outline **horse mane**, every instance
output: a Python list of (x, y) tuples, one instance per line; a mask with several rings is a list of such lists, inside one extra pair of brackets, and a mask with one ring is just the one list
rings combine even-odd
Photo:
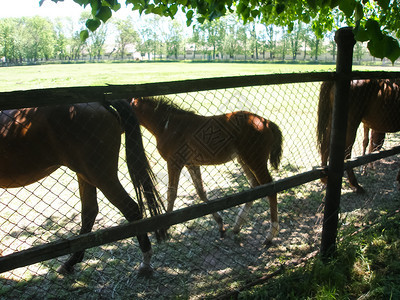
[(163, 113), (164, 112), (170, 114), (181, 114), (196, 115), (195, 111), (185, 109), (181, 107), (172, 101), (172, 100), (165, 96), (159, 96), (155, 97), (143, 97), (139, 99), (142, 100), (154, 106), (155, 111)]

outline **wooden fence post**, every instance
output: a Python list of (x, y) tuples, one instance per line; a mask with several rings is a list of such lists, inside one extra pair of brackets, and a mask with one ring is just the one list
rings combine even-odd
[(338, 30), (335, 35), (335, 40), (338, 46), (336, 69), (336, 83), (335, 98), (333, 106), (332, 127), (331, 131), (330, 150), (328, 173), (328, 179), (326, 193), (321, 248), (322, 257), (326, 259), (332, 256), (336, 249), (336, 243), (338, 224), (338, 215), (340, 203), (341, 190), (344, 167), (345, 146), (348, 111), (348, 100), (352, 68), (352, 63), (353, 49), (355, 42), (352, 28), (346, 27)]

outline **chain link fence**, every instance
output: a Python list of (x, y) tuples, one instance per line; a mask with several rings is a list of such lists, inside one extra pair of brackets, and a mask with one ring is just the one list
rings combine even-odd
[[(77, 265), (75, 273), (70, 275), (60, 275), (55, 271), (68, 258), (64, 256), (0, 274), (0, 297), (10, 299), (80, 298), (85, 299), (199, 299), (220, 297), (241, 288), (267, 274), (272, 273), (285, 264), (297, 261), (319, 250), (322, 221), (324, 187), (318, 180), (278, 193), (278, 209), (281, 231), (268, 248), (263, 245), (270, 223), (269, 203), (266, 199), (257, 199), (251, 209), (247, 221), (238, 235), (233, 234), (232, 229), (239, 208), (235, 207), (220, 212), (228, 229), (225, 237), (219, 237), (217, 224), (210, 215), (172, 226), (169, 240), (158, 245), (152, 235), (154, 256), (152, 262), (155, 272), (151, 278), (139, 277), (137, 272), (142, 256), (136, 239), (132, 238), (88, 249), (83, 262)], [(250, 111), (276, 123), (281, 129), (284, 139), (282, 160), (278, 170), (269, 169), (275, 180), (299, 174), (321, 164), (316, 141), (317, 111), (320, 82), (297, 83), (236, 88), (168, 95), (175, 104), (199, 114), (209, 116), (241, 110)], [(2, 256), (52, 241), (77, 235), (81, 226), (80, 217), (81, 210), (77, 180), (73, 172), (62, 166), (49, 177), (23, 188), (0, 190), (0, 251)], [(358, 228), (367, 214), (380, 213), (382, 193), (396, 194), (393, 178), (375, 188), (376, 177), (390, 176), (389, 172), (381, 171), (389, 165), (396, 172), (398, 165), (394, 157), (381, 162), (364, 177), (358, 176), (368, 186), (366, 195), (361, 196), (351, 193), (348, 185), (344, 187), (344, 203), (341, 219), (343, 226), (358, 224)], [(215, 199), (249, 189), (249, 184), (239, 164), (234, 160), (221, 165), (201, 167), (204, 186), (208, 199)], [(142, 128), (145, 149), (157, 181), (157, 188), (166, 204), (168, 184), (168, 173), (166, 163), (157, 151), (155, 138), (146, 130)], [(99, 211), (93, 231), (126, 223), (122, 215), (98, 191)], [(182, 170), (174, 210), (200, 203), (188, 171)], [(119, 177), (123, 185), (130, 195), (135, 195), (127, 170), (122, 148), (121, 151)], [(353, 155), (362, 155), (362, 128), (358, 133)], [(398, 144), (399, 136), (395, 134), (388, 134), (385, 141), (385, 148)]]

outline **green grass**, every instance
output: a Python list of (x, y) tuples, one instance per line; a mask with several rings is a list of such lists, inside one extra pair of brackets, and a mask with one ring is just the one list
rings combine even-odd
[(323, 263), (320, 258), (315, 258), (304, 267), (285, 271), (283, 275), (270, 281), (266, 284), (241, 293), (238, 299), (360, 299), (400, 299), (400, 265), (399, 261), (400, 253), (400, 215), (398, 212), (389, 216), (383, 215), (379, 218), (371, 219), (373, 225), (363, 230), (361, 234), (346, 237), (352, 230), (342, 231), (343, 240), (339, 243), (336, 256), (329, 263)]
[[(324, 71), (334, 71), (335, 65), (291, 64), (234, 63), (204, 63), (172, 62), (170, 63), (103, 63), (57, 64), (30, 66), (26, 66), (8, 67), (0, 68), (0, 92), (17, 90), (21, 90), (56, 87), (89, 86), (111, 84), (135, 84), (151, 82), (173, 81), (178, 80), (225, 76), (301, 72)], [(399, 68), (391, 67), (371, 67), (359, 66), (354, 69), (367, 70), (395, 70)]]

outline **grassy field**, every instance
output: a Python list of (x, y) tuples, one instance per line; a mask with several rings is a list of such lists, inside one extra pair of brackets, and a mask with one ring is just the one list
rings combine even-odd
[[(335, 65), (282, 64), (240, 63), (172, 63), (99, 63), (91, 64), (87, 63), (77, 64), (49, 65), (24, 66), (0, 68), (0, 92), (55, 87), (90, 86), (110, 84), (133, 84), (201, 78), (226, 76), (247, 75), (279, 73), (305, 72), (320, 71), (334, 71)], [(377, 67), (357, 66), (353, 69), (361, 70), (392, 71), (398, 70), (400, 68), (388, 67)]]
[[(136, 269), (141, 257), (135, 241), (130, 239), (90, 249), (84, 262), (78, 266), (76, 274), (64, 277), (53, 272), (66, 257), (19, 269), (0, 275), (0, 298), (36, 299), (57, 298), (158, 299), (163, 296), (172, 299), (195, 299), (212, 298), (225, 292), (239, 290), (248, 283), (302, 258), (318, 249), (321, 227), (323, 188), (318, 181), (279, 193), (279, 208), (281, 231), (275, 243), (267, 250), (261, 246), (270, 222), (267, 201), (257, 201), (251, 211), (249, 221), (238, 238), (229, 233), (225, 239), (219, 239), (214, 221), (209, 216), (172, 227), (170, 241), (154, 247), (155, 256), (153, 262), (156, 272), (151, 280), (136, 277)], [(325, 266), (317, 259), (310, 260), (304, 267), (292, 268), (262, 286), (245, 290), (238, 295), (244, 299), (307, 299), (350, 299), (362, 296), (366, 299), (385, 299), (397, 296), (400, 276), (397, 259), (399, 254), (398, 215), (391, 214), (399, 207), (399, 193), (392, 183), (398, 168), (397, 160), (393, 158), (384, 161), (360, 180), (367, 190), (367, 196), (354, 195), (346, 184), (344, 188), (341, 213), (341, 239), (336, 264)], [(174, 95), (174, 102), (205, 115), (242, 109), (253, 111), (276, 122), (284, 134), (284, 153), (280, 169), (273, 172), (274, 179), (287, 177), (312, 168), (320, 162), (315, 142), (316, 108), (320, 83), (294, 84), (243, 88)], [(186, 63), (96, 63), (0, 68), (0, 92), (41, 88), (114, 84), (129, 84), (224, 76), (321, 71), (334, 71), (334, 66), (276, 64)], [(73, 173), (60, 169), (48, 179), (22, 189), (1, 190), (0, 221), (0, 252), (6, 254), (78, 233), (80, 224), (80, 207), (76, 181)], [(232, 162), (219, 167), (210, 166), (202, 168), (204, 183), (208, 196), (212, 199), (248, 188), (248, 184), (237, 163)], [(158, 182), (158, 189), (165, 198), (167, 183), (166, 165), (155, 149), (155, 140), (149, 133), (144, 132), (146, 149)], [(112, 226), (124, 221), (122, 216), (100, 195), (100, 213), (94, 229)], [(184, 171), (181, 176), (176, 207), (197, 204), (197, 198), (188, 173)], [(233, 224), (238, 208), (233, 208), (222, 213), (228, 228)], [(120, 177), (123, 184), (129, 186), (124, 163), (121, 162)], [(397, 136), (389, 136), (386, 146), (399, 143)], [(382, 71), (383, 67), (356, 67), (356, 69)], [(384, 70), (398, 71), (389, 67)]]

